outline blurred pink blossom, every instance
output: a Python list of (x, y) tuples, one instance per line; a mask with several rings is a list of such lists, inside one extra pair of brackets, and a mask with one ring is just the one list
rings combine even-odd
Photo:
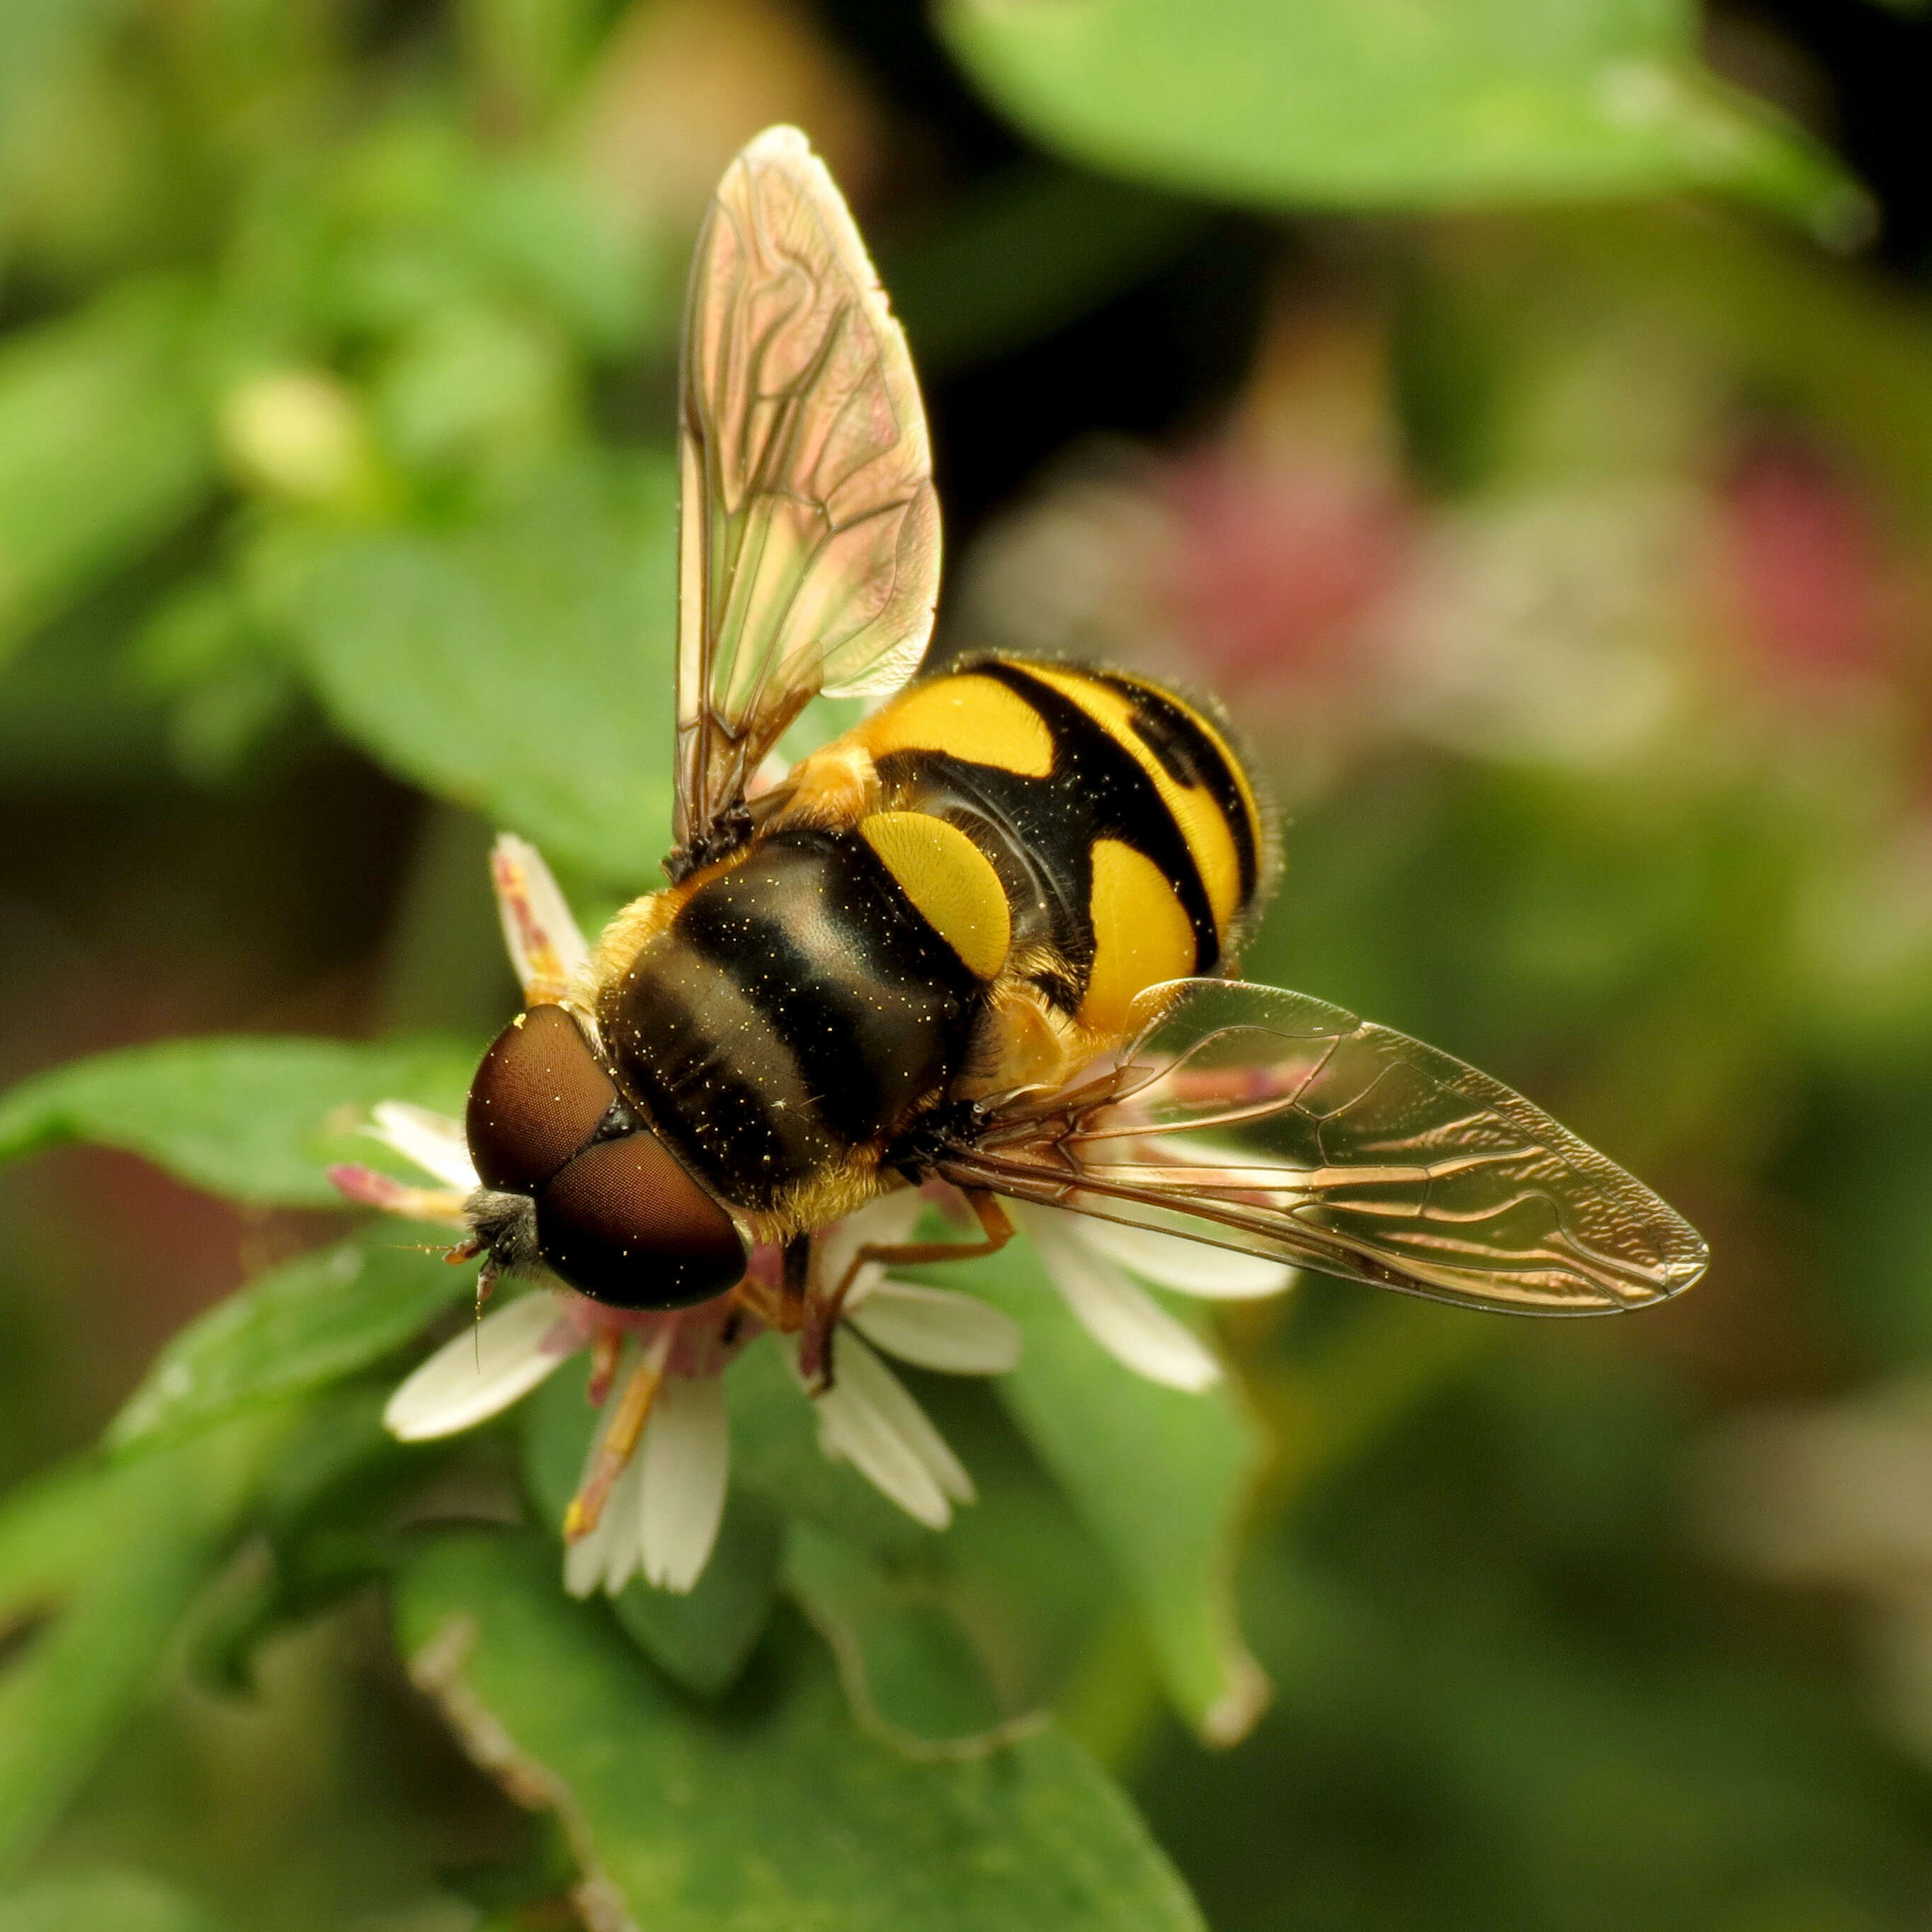
[(1725, 481), (1718, 496), (1720, 585), (1742, 640), (1763, 670), (1775, 679), (1804, 682), (1882, 678), (1898, 662), (1906, 618), (1904, 575), (1899, 556), (1887, 545), (1870, 502), (1857, 485), (1817, 454), (1789, 443), (1766, 443), (1749, 452)]
[(1172, 519), (1172, 539), (1154, 559), (1152, 592), (1209, 680), (1228, 685), (1267, 680), (1347, 685), (1366, 674), (1363, 639), (1370, 616), (1394, 584), (1404, 562), (1414, 520), (1408, 504), (1386, 470), (1315, 455), (1272, 462), (1232, 441), (1206, 444), (1163, 466), (1155, 485)]

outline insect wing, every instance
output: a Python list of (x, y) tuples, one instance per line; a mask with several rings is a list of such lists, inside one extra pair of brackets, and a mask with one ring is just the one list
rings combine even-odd
[(953, 1180), (1452, 1302), (1520, 1312), (1588, 1313), (1643, 1306), (1687, 1288), (1704, 1272), (1708, 1251), (1694, 1229), (1650, 1191), (1514, 1092), (1448, 1055), (1305, 995), (1238, 982), (1178, 982), (1148, 997), (1165, 1008), (1126, 1052), (1116, 1070), (1058, 1096), (1020, 1096), (989, 1117), (970, 1149), (940, 1165)]
[(926, 424), (909, 353), (842, 197), (801, 133), (782, 126), (760, 134), (736, 158), (721, 182), (698, 242), (686, 300), (680, 404), (681, 466), (676, 838), (687, 847), (740, 802), (761, 759), (813, 695), (882, 695), (904, 683), (919, 664), (930, 634), (940, 574), (940, 528)]

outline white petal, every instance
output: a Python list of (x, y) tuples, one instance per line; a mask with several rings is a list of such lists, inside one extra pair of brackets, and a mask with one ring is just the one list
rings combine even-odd
[(602, 1584), (611, 1529), (607, 1518), (601, 1518), (596, 1528), (566, 1546), (564, 1570), (566, 1588), (569, 1594), (579, 1598), (587, 1597)]
[[(637, 1565), (641, 1547), (641, 1498), (637, 1483), (626, 1480), (635, 1467), (634, 1456), (611, 1484), (595, 1527), (566, 1544), (565, 1568), (566, 1588), (573, 1595), (584, 1597), (601, 1587), (617, 1588)], [(580, 1496), (589, 1482), (616, 1412), (617, 1403), (608, 1400), (601, 1406), (576, 1485)], [(627, 1343), (620, 1361), (620, 1371), (628, 1366), (634, 1352)], [(614, 1586), (607, 1580), (614, 1575), (619, 1580)]]
[[(820, 1279), (827, 1292), (836, 1287), (861, 1244), (893, 1245), (909, 1240), (927, 1204), (917, 1190), (907, 1187), (876, 1199), (838, 1223), (819, 1237), (818, 1263)], [(884, 1264), (874, 1263), (862, 1269), (848, 1292), (845, 1306), (855, 1309), (868, 1298), (884, 1274)]]
[(332, 1164), (326, 1171), (331, 1183), (350, 1202), (410, 1219), (427, 1220), (469, 1231), (465, 1205), (470, 1191), (412, 1186), (361, 1164)]
[(1004, 1373), (1017, 1366), (1022, 1352), (1022, 1331), (1006, 1314), (970, 1295), (920, 1285), (900, 1282), (883, 1280), (848, 1321), (879, 1348), (920, 1366), (951, 1373), (985, 1375)]
[(561, 1328), (556, 1298), (541, 1290), (510, 1303), (448, 1342), (406, 1378), (391, 1396), (384, 1412), (384, 1422), (392, 1434), (405, 1441), (427, 1440), (457, 1432), (494, 1416), (544, 1381), (574, 1348), (566, 1335), (560, 1347), (544, 1345)]
[(1196, 1336), (1163, 1310), (1109, 1260), (1096, 1252), (1066, 1226), (1064, 1214), (1052, 1210), (1024, 1214), (1025, 1226), (1045, 1264), (1072, 1311), (1097, 1342), (1124, 1365), (1155, 1382), (1193, 1392), (1217, 1382), (1222, 1370), (1213, 1354)]
[(722, 1382), (715, 1376), (698, 1378), (668, 1376), (658, 1393), (638, 1460), (641, 1468), (642, 1564), (647, 1582), (680, 1594), (692, 1589), (706, 1565), (717, 1537), (727, 1496), (730, 1442), (727, 1403)]
[(587, 962), (590, 950), (569, 908), (547, 865), (535, 847), (512, 833), (500, 833), (492, 852), (492, 875), (506, 946), (519, 982), (527, 989), (535, 980), (573, 980)]
[(387, 1100), (376, 1105), (368, 1132), (446, 1184), (467, 1193), (479, 1186), (461, 1123), (406, 1102)]
[(602, 1570), (602, 1584), (607, 1594), (616, 1594), (638, 1571), (642, 1560), (646, 1509), (642, 1454), (634, 1452), (610, 1485), (599, 1522), (598, 1532), (608, 1527)]
[(1147, 1280), (1174, 1291), (1216, 1299), (1262, 1298), (1280, 1293), (1288, 1286), (1295, 1270), (1287, 1264), (1215, 1246), (1174, 1234), (1082, 1216), (1068, 1218), (1076, 1224), (1080, 1236), (1099, 1252)]
[(815, 1399), (821, 1445), (830, 1456), (850, 1460), (871, 1482), (915, 1519), (935, 1529), (946, 1528), (952, 1516), (948, 1498), (968, 1502), (975, 1495), (970, 1478), (914, 1400), (874, 1353), (850, 1328), (841, 1328), (835, 1352), (835, 1385)]

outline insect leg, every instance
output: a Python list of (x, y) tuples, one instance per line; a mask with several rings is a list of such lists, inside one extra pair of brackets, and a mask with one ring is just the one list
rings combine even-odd
[(982, 1239), (972, 1242), (938, 1241), (903, 1244), (870, 1244), (859, 1247), (830, 1295), (812, 1300), (801, 1336), (800, 1369), (814, 1393), (822, 1394), (832, 1386), (832, 1341), (847, 1298), (860, 1273), (869, 1264), (914, 1264), (976, 1258), (998, 1252), (1013, 1238), (1016, 1228), (998, 1198), (989, 1192), (968, 1189), (962, 1190), (981, 1228)]
[(730, 1292), (733, 1310), (730, 1340), (747, 1315), (765, 1328), (784, 1334), (796, 1334), (802, 1324), (810, 1294), (811, 1236), (798, 1234), (779, 1246), (776, 1270), (768, 1264), (769, 1250), (760, 1250), (742, 1278)]
[(786, 1332), (795, 1332), (804, 1321), (813, 1286), (814, 1253), (812, 1237), (802, 1233), (788, 1240), (783, 1250), (780, 1297), (780, 1327)]

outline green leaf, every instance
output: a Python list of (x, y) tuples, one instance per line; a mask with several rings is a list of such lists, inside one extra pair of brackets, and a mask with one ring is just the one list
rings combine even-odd
[(566, 444), (579, 433), (574, 368), (558, 331), (535, 326), (527, 317), (479, 304), (443, 308), (410, 331), (391, 350), (375, 392), (376, 411), (386, 446), (408, 467), (423, 472), (476, 471), (532, 461)]
[(0, 11), (0, 104), (7, 104), (14, 90), (58, 77), (62, 70), (130, 10), (129, 0), (16, 0)]
[[(225, 1556), (238, 1519), (296, 1417), (286, 1408), (194, 1438), (178, 1448), (136, 1459), (116, 1472), (97, 1490), (104, 1531), (84, 1569), (65, 1580), (61, 1612), (0, 1676), (0, 1871), (13, 1868), (44, 1834), (142, 1696), (194, 1598)], [(14, 1541), (0, 1514), (0, 1547)]]
[(0, 657), (98, 576), (146, 548), (188, 516), (208, 486), (212, 468), (204, 407), (188, 373), (196, 306), (191, 291), (174, 282), (126, 284), (82, 313), (16, 337), (0, 355)]
[(1154, 184), (1270, 208), (1437, 208), (1725, 188), (1780, 207), (1831, 239), (1869, 228), (1869, 202), (1830, 157), (1760, 103), (1723, 85), (1694, 59), (1694, 13), (1681, 0), (1583, 0), (1557, 8), (1534, 0), (1460, 0), (1455, 6), (1395, 7), (1346, 0), (1223, 0), (1208, 8), (1178, 0), (946, 0), (940, 23), (955, 53), (991, 99), (1042, 144), (1073, 160)]
[(268, 594), (292, 632), (302, 661), (339, 727), (400, 776), (530, 837), (551, 859), (634, 890), (652, 872), (670, 841), (675, 608), (675, 483), (668, 460), (590, 461), (554, 470), (513, 505), (450, 535), (392, 534), (320, 538), (274, 562)]
[(0, 1096), (0, 1161), (78, 1140), (139, 1153), (190, 1184), (252, 1204), (299, 1206), (340, 1205), (325, 1170), (332, 1160), (383, 1162), (386, 1150), (358, 1131), (370, 1106), (382, 1098), (402, 1098), (459, 1113), (477, 1055), (468, 1048), (435, 1039), (379, 1046), (307, 1039), (212, 1037), (170, 1042), (110, 1052), (49, 1071)]
[(567, 1901), (577, 1876), (576, 1864), (563, 1829), (554, 1812), (542, 1812), (531, 1821), (520, 1850), (509, 1858), (491, 1863), (446, 1868), (440, 1875), (442, 1886), (484, 1915), (471, 1932), (527, 1932), (527, 1928), (549, 1923), (572, 1925)]
[(459, 205), (451, 211), (455, 231), (486, 268), (514, 296), (554, 314), (587, 345), (605, 354), (632, 353), (652, 334), (676, 326), (682, 282), (608, 215), (570, 169), (523, 156), (499, 160), (462, 184)]
[[(1440, 231), (1428, 238), (1432, 255), (1500, 342), (1514, 384), (1533, 385), (1534, 370), (1563, 354), (1588, 356), (1600, 330), (1640, 330), (1658, 341), (1671, 340), (1740, 393), (1772, 395), (1856, 464), (1870, 464), (1881, 488), (1898, 491), (1919, 519), (1932, 502), (1932, 340), (1921, 304), (1875, 278), (1833, 273), (1759, 224), (1709, 208), (1664, 207), (1597, 211), (1588, 219), (1547, 216)], [(1617, 424), (1591, 416), (1586, 446), (1557, 454), (1574, 467), (1580, 454), (1600, 464)], [(1521, 410), (1528, 399), (1519, 387), (1511, 406)], [(1511, 483), (1545, 482), (1520, 473)]]
[(0, 1681), (0, 1870), (5, 1870), (39, 1840), (146, 1688), (164, 1648), (214, 1567), (217, 1552), (200, 1526), (170, 1520), (171, 1499), (156, 1495), (157, 1515), (75, 1588), (58, 1621), (31, 1640), (25, 1656)]
[(787, 1370), (771, 1337), (760, 1337), (734, 1362), (725, 1378), (730, 1412), (734, 1478), (785, 1518), (802, 1517), (887, 1560), (898, 1561), (931, 1551), (935, 1535), (890, 1502), (848, 1463), (830, 1461), (819, 1449), (813, 1408)]
[(1198, 1395), (1164, 1388), (1130, 1372), (1102, 1351), (1072, 1315), (1028, 1245), (1016, 1243), (998, 1256), (932, 1270), (905, 1269), (908, 1277), (977, 1292), (1012, 1316), (1025, 1332), (1021, 1364), (998, 1386), (1021, 1432), (1064, 1488), (1135, 1600), (1156, 1652), (1168, 1694), (1179, 1711), (1209, 1742), (1231, 1743), (1246, 1732), (1266, 1701), (1267, 1684), (1240, 1637), (1232, 1596), (1235, 1538), (1243, 1504), (1262, 1456), (1258, 1429), (1226, 1386)]
[(48, 1470), (10, 1492), (0, 1510), (0, 1629), (51, 1607), (125, 1531), (121, 1507), (122, 1472), (91, 1458)]
[(171, 1339), (107, 1431), (109, 1444), (120, 1448), (164, 1432), (201, 1426), (244, 1407), (334, 1381), (361, 1370), (400, 1346), (449, 1302), (474, 1292), (474, 1275), (444, 1265), (440, 1256), (373, 1241), (368, 1245), (348, 1242), (273, 1269), (209, 1310)]
[[(734, 1484), (710, 1562), (693, 1591), (680, 1595), (634, 1580), (613, 1600), (616, 1620), (652, 1660), (679, 1684), (701, 1696), (713, 1696), (736, 1681), (769, 1618), (778, 1579), (782, 1540), (776, 1515), (764, 1501)], [(524, 1406), (525, 1474), (528, 1487), (544, 1522), (558, 1525), (577, 1486), (596, 1419), (584, 1396), (587, 1366), (581, 1371), (568, 1366), (551, 1376)]]
[(982, 1755), (1001, 1742), (1002, 1715), (985, 1669), (936, 1580), (893, 1573), (872, 1556), (809, 1522), (793, 1523), (786, 1541), (784, 1573), (788, 1588), (831, 1647), (849, 1703), (862, 1728), (908, 1756), (931, 1759)]
[(302, 686), (262, 634), (239, 586), (231, 577), (208, 575), (167, 592), (147, 612), (118, 668), (130, 684), (160, 699), (169, 708), (168, 741), (174, 764), (191, 782), (212, 788), (232, 784), (253, 768), (298, 753), (305, 737)]
[(409, 1534), (398, 1522), (440, 1462), (464, 1456), (464, 1437), (406, 1444), (392, 1436), (381, 1420), (389, 1388), (364, 1380), (340, 1385), (306, 1402), (304, 1424), (267, 1472), (253, 1511), (257, 1561), (232, 1565), (196, 1611), (187, 1664), (192, 1679), (220, 1695), (250, 1694), (257, 1690), (256, 1658), (264, 1642), (367, 1583), (391, 1575)]
[[(944, 1534), (927, 1538), (910, 1563), (887, 1565), (916, 1587), (940, 1587), (946, 1606), (969, 1634), (998, 1690), (1000, 1711), (1010, 1716), (1051, 1707), (1064, 1714), (1070, 1681), (1084, 1679), (1101, 1633), (1124, 1622), (1137, 1633), (1133, 1604), (1067, 1494), (1022, 1436), (996, 1387), (982, 1378), (958, 1378), (904, 1370), (912, 1390), (972, 1475), (977, 1500), (958, 1510)], [(1162, 1696), (1150, 1663), (1144, 1670), (1150, 1714), (1157, 1715)]]
[(715, 1696), (738, 1681), (768, 1622), (776, 1598), (782, 1546), (778, 1526), (770, 1511), (740, 1489), (732, 1490), (711, 1560), (694, 1588), (682, 1595), (653, 1587), (639, 1579), (628, 1586), (612, 1601), (616, 1620), (648, 1656), (680, 1685), (700, 1696)]
[(0, 1893), (0, 1932), (208, 1932), (211, 1922), (200, 1909), (170, 1887), (144, 1874), (127, 1871), (95, 1871), (40, 1879)]
[(964, 1931), (1051, 1925), (1058, 1932), (1177, 1932), (1202, 1923), (1178, 1880), (1120, 1796), (1066, 1737), (1048, 1728), (988, 1760), (967, 1764), (914, 1765), (856, 1733), (818, 1646), (795, 1644), (763, 1654), (757, 1677), (721, 1710), (685, 1703), (662, 1684), (596, 1604), (572, 1603), (558, 1588), (554, 1544), (532, 1535), (463, 1532), (431, 1545), (403, 1576), (395, 1598), (400, 1640), (417, 1683), (437, 1700), (476, 1756), (520, 1796), (558, 1811), (582, 1868), (578, 1899), (592, 1922), (648, 1924), (654, 1932)]

